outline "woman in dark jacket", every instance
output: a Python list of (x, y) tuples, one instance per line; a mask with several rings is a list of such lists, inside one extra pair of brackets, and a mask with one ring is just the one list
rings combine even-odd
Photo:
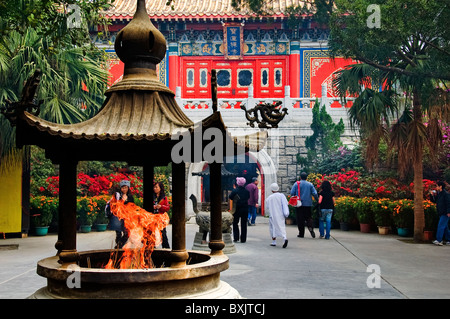
[[(318, 202), (320, 206), (320, 217), (319, 224), (320, 238), (330, 239), (331, 222), (332, 214), (334, 209), (335, 201), (335, 194), (332, 190), (331, 183), (328, 181), (323, 181), (321, 187), (321, 191), (319, 194), (319, 198)], [(326, 224), (326, 228), (324, 232), (324, 222)]]
[[(234, 242), (239, 242), (239, 238), (242, 243), (246, 243), (247, 231), (247, 227), (248, 205), (248, 200), (250, 196), (249, 191), (244, 188), (246, 182), (245, 178), (241, 177), (236, 177), (236, 183), (237, 187), (233, 190), (229, 196), (229, 199), (233, 200), (233, 205), (235, 205), (236, 209), (234, 214), (233, 223), (233, 232)], [(239, 221), (241, 221), (241, 233), (240, 235), (239, 228)], [(237, 202), (233, 199), (238, 195)]]
[[(110, 210), (109, 201), (105, 208), (106, 215), (109, 219), (109, 229), (116, 231), (116, 248), (122, 248), (128, 240), (128, 234), (126, 229), (124, 225), (124, 220), (121, 220), (113, 214)], [(126, 180), (123, 180), (119, 182), (120, 189), (118, 192), (114, 192), (117, 200), (123, 199), (125, 204), (130, 203), (134, 203), (134, 199), (131, 193), (130, 188), (130, 181)]]
[(445, 236), (447, 243), (450, 242), (450, 233), (448, 227), (448, 223), (450, 215), (450, 195), (445, 189), (445, 183), (440, 180), (437, 184), (436, 190), (431, 192), (431, 200), (436, 203), (436, 207), (439, 218), (436, 235), (436, 239), (433, 244), (441, 246), (443, 245), (443, 239)]
[[(161, 182), (155, 182), (154, 185), (153, 189), (154, 193), (154, 202), (153, 200), (154, 208), (154, 213), (156, 214), (160, 213), (160, 214), (168, 212), (170, 208), (167, 197), (166, 197), (163, 183)], [(168, 240), (166, 228), (165, 227), (162, 231), (162, 248), (166, 248), (170, 249), (169, 241)]]

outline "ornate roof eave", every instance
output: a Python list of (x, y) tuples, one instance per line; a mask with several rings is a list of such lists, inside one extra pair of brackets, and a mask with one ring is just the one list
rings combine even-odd
[[(178, 14), (174, 15), (170, 14), (154, 15), (149, 15), (149, 18), (155, 21), (162, 20), (185, 21), (187, 20), (204, 21), (208, 20), (211, 21), (232, 20), (239, 20), (260, 19), (275, 18), (284, 19), (288, 17), (283, 14), (278, 14), (263, 16), (258, 15), (254, 14), (226, 14), (222, 15), (216, 14), (191, 14)], [(124, 14), (114, 14), (106, 16), (106, 17), (112, 20), (130, 20), (134, 17), (132, 15)], [(309, 15), (304, 15), (305, 18)]]
[[(173, 5), (173, 11), (171, 6), (166, 6), (167, 0), (155, 0), (147, 3), (147, 12), (150, 12), (150, 18), (154, 20), (200, 19), (207, 19), (211, 20), (216, 19), (237, 19), (260, 18), (262, 17), (244, 7), (240, 10), (234, 9), (231, 4), (233, 0), (224, 0), (220, 1), (214, 0), (177, 0)], [(115, 0), (111, 8), (104, 13), (106, 17), (113, 19), (131, 19), (136, 7), (135, 1), (129, 0)], [(268, 8), (274, 13), (265, 17), (286, 18), (286, 8), (292, 6), (298, 6), (309, 5), (307, 1), (297, 0), (270, 0), (267, 4)]]

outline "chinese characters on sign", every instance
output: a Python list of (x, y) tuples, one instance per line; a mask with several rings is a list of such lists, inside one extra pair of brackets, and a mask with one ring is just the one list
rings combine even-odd
[(243, 29), (242, 25), (238, 24), (225, 24), (224, 29), (225, 37), (224, 35), (225, 45), (225, 57), (228, 59), (242, 59), (243, 51)]

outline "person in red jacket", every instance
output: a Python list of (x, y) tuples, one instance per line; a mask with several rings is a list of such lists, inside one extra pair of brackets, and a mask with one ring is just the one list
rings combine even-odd
[[(153, 187), (154, 195), (154, 212), (155, 214), (168, 212), (170, 208), (167, 197), (166, 197), (164, 189), (164, 186), (162, 182), (155, 182)], [(168, 240), (166, 228), (165, 227), (162, 231), (162, 248), (168, 248), (170, 249), (169, 241)]]

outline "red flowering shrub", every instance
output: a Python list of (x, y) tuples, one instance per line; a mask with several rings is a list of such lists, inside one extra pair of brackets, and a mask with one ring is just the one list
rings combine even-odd
[(354, 170), (346, 171), (343, 168), (340, 173), (330, 175), (310, 174), (313, 179), (311, 180), (308, 176), (308, 180), (314, 184), (315, 184), (318, 189), (320, 188), (321, 184), (324, 180), (328, 180), (331, 184), (332, 188), (336, 195), (336, 197), (343, 196), (351, 196), (358, 197), (359, 185), (360, 173)]
[[(134, 174), (116, 173), (112, 173), (108, 175), (90, 176), (82, 172), (77, 175), (77, 196), (95, 196), (111, 194), (115, 191), (119, 190), (119, 185), (121, 180), (130, 180), (130, 190), (135, 199), (143, 196), (143, 182), (142, 178)], [(46, 179), (44, 186), (35, 187), (35, 190), (32, 195), (36, 196), (40, 195), (51, 196), (59, 196), (59, 176), (51, 176)], [(155, 174), (154, 181), (163, 182), (165, 188), (165, 192), (168, 197), (170, 195), (169, 188), (169, 182), (167, 176), (163, 174)]]
[(103, 195), (108, 194), (112, 184), (108, 178), (104, 176), (97, 176), (91, 177), (83, 173), (79, 173), (77, 179), (77, 187), (78, 195), (85, 196), (92, 196)]
[[(94, 196), (112, 194), (112, 192), (118, 190), (120, 181), (125, 179), (130, 181), (130, 190), (132, 194), (138, 197), (142, 197), (143, 195), (142, 186), (143, 188), (143, 182), (141, 178), (132, 174), (114, 173), (104, 176), (97, 176), (95, 175), (92, 177), (82, 172), (80, 172), (77, 177), (77, 196)], [(47, 186), (39, 186), (39, 195), (54, 196), (59, 196), (59, 176), (51, 176), (46, 179)]]
[(59, 192), (59, 176), (51, 176), (46, 179), (47, 184), (48, 182), (46, 190), (49, 195), (54, 196), (58, 196)]
[(359, 193), (359, 197), (367, 196), (380, 199), (380, 198), (399, 199), (412, 198), (412, 195), (407, 186), (399, 181), (393, 178), (389, 178), (383, 179), (376, 177), (366, 177), (361, 180), (361, 183)]
[[(424, 179), (423, 182), (423, 193), (424, 199), (430, 199), (430, 191), (436, 187), (437, 185), (438, 184), (434, 181), (428, 180), (429, 179)], [(409, 185), (410, 191), (413, 195), (414, 193), (414, 183), (412, 183)]]
[[(407, 185), (394, 178), (385, 178), (366, 176), (362, 176), (359, 172), (352, 170), (346, 171), (343, 169), (340, 173), (328, 175), (314, 174), (309, 174), (308, 180), (314, 184), (319, 191), (321, 184), (324, 180), (328, 180), (331, 184), (336, 197), (343, 196), (348, 196), (361, 198), (366, 197), (370, 197), (376, 199), (387, 198), (392, 200), (407, 199), (413, 199), (413, 183)], [(424, 179), (424, 199), (429, 199), (429, 192), (436, 184), (436, 182)]]

